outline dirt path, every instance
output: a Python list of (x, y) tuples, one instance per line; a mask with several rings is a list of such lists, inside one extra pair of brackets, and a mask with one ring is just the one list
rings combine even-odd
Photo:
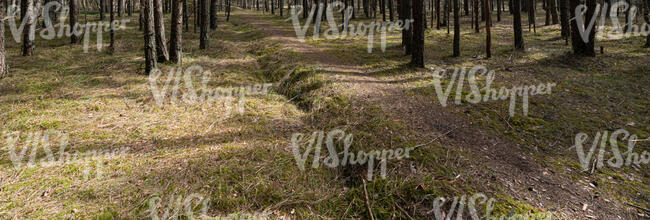
[[(489, 184), (499, 184), (512, 197), (517, 200), (524, 200), (537, 208), (556, 213), (555, 219), (587, 219), (589, 215), (602, 219), (635, 219), (636, 215), (621, 205), (613, 202), (606, 203), (600, 198), (595, 200), (593, 190), (544, 168), (534, 158), (522, 155), (520, 146), (509, 142), (498, 136), (482, 129), (465, 118), (444, 108), (440, 104), (432, 102), (430, 98), (419, 95), (407, 95), (405, 89), (394, 83), (387, 83), (367, 74), (372, 71), (358, 66), (344, 65), (345, 61), (335, 56), (328, 55), (321, 49), (307, 43), (299, 42), (291, 25), (280, 25), (265, 20), (257, 12), (245, 12), (236, 16), (265, 31), (268, 35), (267, 39), (276, 41), (284, 47), (298, 53), (331, 74), (333, 78), (345, 84), (356, 92), (355, 103), (362, 102), (381, 107), (389, 115), (399, 116), (401, 122), (411, 129), (418, 132), (423, 143), (436, 137), (445, 136), (438, 140), (444, 145), (452, 146), (478, 156), (479, 160), (461, 162), (461, 166), (473, 168), (473, 173), (462, 173), (461, 179), (468, 178), (485, 186)], [(587, 204), (587, 211), (582, 210), (584, 204)]]

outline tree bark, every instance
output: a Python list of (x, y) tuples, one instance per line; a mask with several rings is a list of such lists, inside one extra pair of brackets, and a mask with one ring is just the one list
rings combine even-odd
[(227, 16), (226, 21), (229, 21), (231, 9), (231, 0), (227, 0)]
[(490, 0), (483, 0), (485, 1), (486, 11), (486, 56), (487, 58), (491, 58), (491, 4)]
[(413, 17), (414, 21), (413, 28), (413, 39), (412, 46), (413, 48), (411, 65), (415, 67), (421, 68), (425, 68), (424, 61), (424, 40), (425, 42), (424, 35), (425, 28), (424, 7), (424, 0), (413, 0), (413, 4), (411, 8), (413, 9)]
[[(643, 0), (644, 12), (644, 17), (646, 24), (642, 24), (647, 26), (650, 25), (650, 0)], [(646, 42), (644, 46), (645, 48), (650, 47), (650, 35), (649, 33), (646, 37)], [(649, 26), (648, 28), (650, 28)]]
[(130, 18), (132, 16), (133, 6), (133, 0), (127, 0), (127, 13)]
[(100, 20), (104, 21), (105, 17), (104, 13), (106, 4), (105, 3), (106, 0), (100, 0), (100, 11), (99, 9), (100, 16)]
[[(571, 34), (572, 46), (574, 55), (583, 56), (595, 56), (594, 44), (595, 38), (595, 28), (598, 24), (594, 24), (594, 27), (589, 30), (585, 27), (586, 23), (588, 24), (589, 20), (591, 19), (595, 12), (596, 4), (595, 0), (587, 0), (586, 4), (587, 10), (585, 14), (586, 20), (583, 24), (578, 24), (576, 19), (570, 20), (571, 30)], [(570, 0), (570, 9), (571, 17), (576, 17), (575, 10), (580, 4), (579, 0)], [(582, 25), (586, 31), (589, 31), (588, 36), (586, 42), (583, 40), (579, 31), (578, 25)]]
[(151, 74), (152, 70), (157, 68), (155, 39), (155, 35), (153, 5), (154, 0), (143, 0), (142, 11), (143, 16), (144, 34), (143, 33), (144, 39), (145, 65), (145, 74)]
[[(393, 1), (395, 0), (388, 0), (389, 13), (390, 21), (394, 21), (394, 16)], [(354, 0), (351, 1), (354, 2)]]
[(480, 32), (479, 11), (479, 1), (481, 0), (473, 0), (474, 12), (474, 28), (476, 33), (478, 33)]
[(183, 17), (183, 21), (182, 21), (185, 25), (185, 31), (188, 32), (189, 30), (189, 18), (187, 10), (188, 6), (187, 5), (187, 1), (189, 0), (182, 0), (182, 13), (181, 13)]
[(514, 16), (513, 26), (514, 30), (514, 38), (515, 42), (514, 45), (516, 50), (524, 50), (524, 44), (522, 27), (521, 18), (521, 1), (523, 0), (512, 0), (514, 9), (513, 11), (512, 9)]
[(528, 8), (529, 27), (529, 32), (531, 27), (531, 25), (535, 34), (536, 32), (536, 24), (535, 5), (535, 0), (529, 0), (528, 3), (529, 3)]
[(453, 56), (456, 57), (460, 56), (460, 28), (459, 7), (459, 0), (455, 0), (453, 1), (453, 5), (454, 11), (453, 9), (454, 23), (454, 31), (453, 50)]
[(162, 6), (162, 0), (154, 0), (154, 15), (155, 31), (156, 49), (156, 53), (158, 56), (158, 62), (165, 62), (169, 61), (169, 56), (166, 44), (164, 21)]
[(569, 16), (567, 0), (559, 0), (560, 4), (560, 14), (561, 32), (561, 36), (567, 38), (570, 34)]
[[(8, 70), (9, 68), (6, 62), (5, 40), (5, 23), (4, 19), (0, 19), (0, 80), (8, 75)], [(4, 4), (0, 4), (0, 17), (4, 18), (6, 10), (4, 6), (6, 5)]]
[(502, 6), (501, 8), (502, 4), (502, 0), (497, 0), (497, 22), (500, 22), (501, 20)]
[(436, 6), (435, 5), (436, 15), (436, 29), (440, 30), (441, 23), (440, 14), (441, 5), (440, 2), (442, 0), (435, 0)]
[[(210, 0), (199, 0), (202, 1), (203, 6), (201, 11), (201, 15), (203, 22), (201, 22), (200, 33), (200, 49), (204, 50), (209, 48), (209, 33), (210, 29), (209, 28), (210, 10), (209, 3), (210, 5)], [(209, 7), (204, 7), (207, 6)]]
[[(113, 53), (115, 48), (114, 45), (115, 41), (114, 34), (114, 29), (115, 27), (113, 26), (115, 18), (114, 7), (114, 0), (109, 0), (110, 8), (110, 41), (109, 50), (108, 52), (112, 54)], [(117, 0), (119, 1), (121, 0)]]
[[(123, 6), (124, 2), (123, 1), (125, 0), (117, 0), (118, 2), (117, 9), (118, 17), (122, 17)], [(111, 7), (112, 9), (112, 6)]]
[(71, 44), (76, 44), (79, 40), (79, 34), (81, 33), (75, 33), (77, 32), (73, 31), (75, 26), (78, 26), (77, 19), (77, 13), (76, 0), (70, 0), (69, 5), (69, 14), (70, 14), (69, 18), (71, 34)]
[(170, 57), (170, 61), (177, 64), (182, 64), (182, 31), (183, 13), (184, 13), (182, 4), (185, 1), (181, 0), (172, 0), (172, 19), (171, 23), (170, 46), (169, 50)]
[(211, 0), (210, 3), (210, 28), (213, 30), (217, 28), (217, 8), (218, 4), (217, 0)]
[[(413, 45), (412, 40), (413, 42), (413, 31), (414, 27), (412, 26), (415, 24), (410, 24), (408, 28), (404, 28), (402, 31), (403, 40), (403, 44), (405, 47), (405, 52), (408, 56), (412, 53)], [(402, 2), (402, 11), (404, 14), (404, 18), (405, 22), (409, 22), (412, 18), (412, 12), (411, 1), (413, 0), (401, 0)]]

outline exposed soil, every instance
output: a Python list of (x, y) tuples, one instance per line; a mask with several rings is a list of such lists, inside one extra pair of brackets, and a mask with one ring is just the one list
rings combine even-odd
[[(438, 137), (437, 141), (442, 144), (466, 151), (475, 156), (476, 160), (461, 161), (457, 166), (474, 168), (472, 173), (460, 175), (458, 184), (463, 184), (463, 179), (471, 179), (475, 182), (480, 182), (482, 186), (471, 186), (487, 189), (487, 185), (498, 184), (505, 190), (505, 193), (518, 200), (523, 200), (541, 210), (554, 211), (557, 219), (586, 219), (590, 216), (600, 219), (631, 219), (638, 218), (636, 214), (617, 202), (606, 202), (601, 198), (596, 198), (586, 187), (562, 174), (555, 173), (544, 167), (533, 157), (521, 154), (521, 146), (511, 143), (499, 134), (485, 130), (460, 114), (453, 112), (428, 98), (421, 95), (408, 95), (404, 88), (398, 83), (382, 81), (371, 75), (374, 70), (344, 64), (348, 62), (337, 57), (329, 55), (321, 49), (297, 39), (294, 30), (288, 25), (283, 26), (262, 19), (260, 14), (250, 11), (245, 11), (241, 18), (263, 30), (269, 35), (265, 39), (276, 41), (283, 47), (296, 52), (331, 75), (337, 83), (345, 83), (346, 87), (353, 88), (357, 92), (352, 103), (365, 103), (369, 105), (380, 106), (387, 115), (398, 115), (400, 122), (417, 133), (423, 144)], [(587, 210), (583, 211), (583, 204), (587, 204)], [(412, 71), (427, 71), (421, 69)]]

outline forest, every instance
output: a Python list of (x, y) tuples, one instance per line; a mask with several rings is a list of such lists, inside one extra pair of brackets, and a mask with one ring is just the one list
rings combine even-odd
[(0, 6), (0, 219), (432, 219), (436, 220), (465, 219), (650, 219), (650, 0), (5, 0)]

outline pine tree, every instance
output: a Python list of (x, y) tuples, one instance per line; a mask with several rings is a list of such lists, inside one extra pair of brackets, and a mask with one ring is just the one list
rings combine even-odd
[(425, 42), (424, 35), (425, 28), (424, 5), (424, 0), (413, 0), (413, 4), (411, 8), (412, 8), (413, 17), (414, 21), (413, 27), (412, 58), (411, 65), (415, 67), (424, 68), (424, 40)]
[(201, 18), (202, 22), (200, 24), (200, 49), (208, 49), (209, 47), (209, 31), (210, 31), (209, 27), (210, 23), (209, 24), (210, 14), (210, 0), (200, 0), (203, 7), (201, 9)]
[(165, 32), (164, 25), (164, 21), (162, 5), (162, 0), (154, 0), (154, 22), (156, 46), (156, 53), (158, 56), (158, 62), (165, 62), (169, 61), (169, 56), (166, 44)]
[(144, 4), (142, 6), (143, 21), (144, 31), (144, 41), (145, 63), (145, 73), (150, 74), (153, 70), (157, 68), (157, 62), (155, 40), (155, 35), (153, 5), (153, 0), (143, 0)]
[[(22, 39), (23, 42), (22, 53), (23, 56), (32, 56), (34, 52), (34, 45), (35, 31), (36, 21), (37, 15), (34, 8), (34, 0), (24, 0), (26, 9), (23, 15), (24, 17), (25, 26), (23, 30), (23, 34)], [(70, 13), (72, 14), (74, 7), (71, 5)], [(71, 0), (71, 2), (73, 1), (75, 0)], [(72, 16), (71, 21), (72, 23)]]
[(454, 11), (453, 9), (454, 23), (454, 31), (453, 50), (453, 56), (456, 57), (460, 56), (460, 28), (459, 7), (459, 0), (455, 0), (453, 1), (453, 5)]
[(171, 28), (169, 53), (170, 55), (170, 61), (174, 63), (181, 64), (182, 62), (182, 33), (181, 28), (182, 30), (183, 14), (184, 14), (183, 7), (183, 0), (172, 0), (172, 13)]
[[(8, 66), (6, 62), (5, 39), (5, 34), (4, 36), (5, 27), (5, 23), (4, 19), (0, 19), (0, 80), (8, 75)], [(6, 9), (4, 8), (5, 4), (0, 4), (0, 17), (5, 17), (5, 15)]]
[(516, 50), (523, 50), (524, 48), (524, 43), (522, 27), (521, 18), (521, 1), (523, 0), (512, 0), (514, 9), (513, 12), (513, 18), (514, 38), (515, 42), (514, 45)]

